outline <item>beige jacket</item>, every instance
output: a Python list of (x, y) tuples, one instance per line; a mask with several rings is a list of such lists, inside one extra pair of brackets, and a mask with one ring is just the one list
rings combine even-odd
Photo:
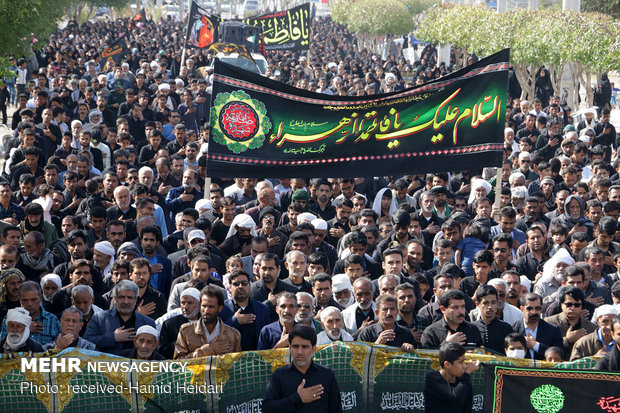
[(187, 358), (193, 358), (217, 355), (212, 346), (215, 342), (227, 342), (229, 345), (230, 352), (241, 352), (240, 335), (238, 330), (225, 324), (220, 318), (218, 318), (220, 325), (220, 334), (208, 344), (201, 323), (201, 319), (186, 323), (181, 326), (177, 339), (174, 352), (174, 359)]

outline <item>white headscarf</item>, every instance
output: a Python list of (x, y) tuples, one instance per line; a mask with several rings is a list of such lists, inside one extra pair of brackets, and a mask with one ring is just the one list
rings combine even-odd
[(485, 194), (487, 197), (492, 190), (492, 187), (490, 183), (483, 179), (475, 179), (477, 180), (472, 180), (471, 184), (471, 188), (470, 195), (468, 200), (468, 204), (472, 204), (475, 200), (475, 194), (477, 188), (483, 187), (487, 193)]
[(254, 237), (258, 236), (256, 229), (256, 224), (250, 216), (246, 214), (238, 214), (233, 220), (226, 236), (226, 240), (237, 233), (236, 227), (238, 226), (244, 228), (251, 228), (251, 235)]
[[(48, 281), (50, 281), (54, 282), (57, 286), (59, 290), (62, 289), (62, 282), (60, 278), (57, 274), (51, 273), (49, 273), (42, 278), (40, 282), (41, 288), (43, 289), (45, 285)], [(49, 301), (49, 299), (45, 297), (45, 293), (43, 298), (47, 301)]]
[[(392, 189), (389, 188), (381, 188), (376, 195), (373, 202), (372, 208), (378, 215), (380, 219), (382, 215), (381, 206), (382, 208), (382, 200), (383, 194), (387, 191)], [(397, 210), (398, 206), (395, 194), (392, 193), (391, 202), (388, 213), (390, 216)]]
[(543, 266), (543, 274), (541, 278), (536, 282), (541, 283), (539, 282), (546, 283), (551, 282), (554, 277), (555, 272), (555, 268), (558, 263), (563, 263), (569, 266), (574, 264), (575, 262), (569, 252), (564, 248), (559, 248), (556, 252)]
[(32, 318), (30, 317), (29, 312), (25, 309), (21, 307), (19, 307), (12, 309), (8, 310), (6, 318), (7, 323), (10, 322), (16, 322), (24, 325), (25, 328), (19, 340), (15, 341), (9, 336), (13, 333), (8, 333), (5, 344), (12, 350), (16, 351), (26, 342), (30, 335), (30, 331), (29, 328), (32, 322)]

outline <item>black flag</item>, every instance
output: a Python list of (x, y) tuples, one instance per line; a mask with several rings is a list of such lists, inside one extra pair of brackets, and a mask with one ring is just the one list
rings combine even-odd
[(217, 41), (217, 32), (220, 20), (219, 17), (209, 14), (206, 10), (199, 6), (194, 2), (192, 2), (191, 10), (189, 15), (185, 47), (194, 47), (203, 48), (208, 47), (216, 41)]
[(111, 64), (120, 63), (122, 59), (129, 51), (125, 40), (125, 36), (122, 36), (118, 39), (108, 47), (104, 49), (101, 53), (102, 58), (104, 62), (104, 67), (109, 67), (107, 66)]
[(143, 8), (130, 20), (128, 26), (128, 30), (131, 31), (138, 23), (145, 22), (146, 18), (145, 9)]

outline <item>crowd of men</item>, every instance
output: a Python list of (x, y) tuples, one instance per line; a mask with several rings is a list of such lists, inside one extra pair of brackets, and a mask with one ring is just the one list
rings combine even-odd
[[(144, 359), (192, 358), (231, 352), (289, 347), (292, 329), (302, 324), (315, 330), (318, 344), (356, 340), (399, 347), (404, 351), (439, 347), (446, 342), (484, 348), (498, 355), (554, 361), (604, 355), (600, 366), (618, 369), (620, 281), (620, 230), (620, 185), (617, 135), (608, 110), (588, 113), (580, 123), (573, 120), (568, 107), (552, 96), (545, 107), (538, 98), (530, 102), (516, 98), (506, 107), (505, 152), (499, 184), (495, 168), (423, 175), (326, 179), (284, 178), (212, 179), (208, 199), (204, 197), (209, 129), (209, 80), (203, 69), (212, 57), (207, 51), (193, 50), (182, 67), (180, 63), (181, 27), (170, 21), (145, 25), (128, 35), (133, 51), (122, 65), (104, 68), (97, 48), (125, 25), (124, 21), (70, 25), (56, 34), (34, 61), (17, 60), (15, 137), (8, 141), (0, 189), (0, 352), (59, 350), (73, 346)], [(267, 75), (293, 85), (328, 94), (375, 94), (411, 86), (400, 74), (410, 64), (391, 56), (384, 60), (356, 47), (351, 34), (327, 19), (317, 19), (313, 32), (313, 60), (293, 53), (269, 54)], [(440, 75), (448, 69), (433, 66), (433, 47), (426, 47), (421, 62), (410, 62), (418, 83)]]

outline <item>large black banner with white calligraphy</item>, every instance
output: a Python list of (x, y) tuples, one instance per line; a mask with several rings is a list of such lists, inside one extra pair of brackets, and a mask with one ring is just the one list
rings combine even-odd
[(247, 176), (292, 177), (296, 176), (335, 177), (378, 176), (461, 170), (500, 165), (502, 158), (508, 71), (509, 51), (504, 50), (436, 81), (402, 91), (381, 95), (357, 97), (339, 97), (309, 92), (289, 86), (217, 61), (215, 67), (210, 119), (211, 127), (207, 172), (211, 177), (238, 177)]
[(310, 3), (304, 4), (287, 10), (261, 15), (244, 20), (248, 24), (262, 28), (264, 46), (264, 50), (308, 50), (310, 41)]

